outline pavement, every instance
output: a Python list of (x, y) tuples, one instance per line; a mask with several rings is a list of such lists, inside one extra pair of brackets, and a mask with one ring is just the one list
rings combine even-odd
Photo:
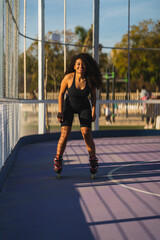
[(76, 240), (82, 239), (91, 240), (159, 240), (160, 214), (160, 136), (151, 136), (149, 137), (130, 137), (108, 138), (96, 138), (95, 140), (97, 155), (99, 159), (100, 166), (94, 180), (91, 179), (88, 163), (88, 155), (85, 144), (83, 140), (70, 140), (67, 145), (64, 155), (64, 162), (63, 171), (59, 180), (53, 170), (53, 158), (56, 152), (57, 141), (52, 141), (26, 145), (22, 147), (18, 153), (14, 166), (0, 194), (0, 240), (7, 240)]

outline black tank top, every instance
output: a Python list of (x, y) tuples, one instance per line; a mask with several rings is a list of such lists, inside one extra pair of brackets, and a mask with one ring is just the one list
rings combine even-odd
[(74, 75), (73, 82), (70, 88), (68, 88), (68, 96), (69, 102), (71, 105), (73, 109), (78, 110), (83, 108), (87, 108), (91, 106), (90, 105), (88, 97), (89, 94), (91, 89), (90, 88), (86, 79), (86, 84), (85, 88), (81, 90), (82, 89), (77, 89), (75, 85), (75, 73)]

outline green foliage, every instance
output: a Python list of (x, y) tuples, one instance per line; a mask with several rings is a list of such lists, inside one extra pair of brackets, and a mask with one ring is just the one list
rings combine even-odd
[[(132, 25), (130, 33), (130, 48), (136, 48), (136, 50), (130, 50), (130, 62), (131, 84), (131, 92), (141, 87), (144, 83), (148, 83), (148, 85), (152, 88), (159, 84), (159, 79), (157, 79), (157, 74), (160, 70), (159, 64), (160, 60), (160, 50), (155, 51), (151, 51), (144, 48), (160, 48), (160, 20), (155, 21), (149, 20), (145, 20), (142, 22), (140, 22), (138, 26)], [(119, 77), (125, 77), (127, 73), (128, 69), (128, 51), (119, 49), (119, 50), (114, 49), (111, 54), (113, 63), (118, 70)], [(115, 47), (128, 47), (128, 37), (126, 33), (122, 38), (121, 42), (116, 44)], [(141, 48), (141, 50), (137, 49)]]
[[(27, 86), (27, 92), (29, 92), (33, 90), (37, 90), (38, 86), (37, 80), (38, 78), (38, 65), (37, 60), (32, 54), (31, 56), (29, 51), (29, 54), (27, 51), (26, 58), (26, 72), (27, 72), (26, 76)], [(19, 92), (23, 92), (24, 90), (24, 57), (22, 53), (20, 56), (19, 54)]]
[[(136, 27), (136, 25), (131, 26), (130, 35), (130, 48), (136, 48), (130, 50), (131, 91), (133, 91), (145, 84), (151, 89), (156, 86), (160, 87), (160, 69), (159, 65), (160, 59), (160, 50), (154, 51), (147, 50), (144, 48), (160, 48), (160, 21), (158, 20), (154, 22), (150, 19), (139, 23)], [(50, 43), (52, 32), (48, 32), (45, 37), (45, 38), (48, 43), (45, 43), (45, 78), (47, 81), (47, 91), (53, 91), (55, 92), (59, 90), (61, 81), (64, 73), (63, 58), (63, 46), (61, 45)], [(109, 58), (107, 53), (102, 52), (103, 47), (100, 43), (99, 48), (99, 64), (102, 74), (105, 75), (107, 71), (112, 72), (112, 65), (116, 66), (116, 78), (126, 78), (128, 69), (128, 53), (127, 49), (113, 49), (111, 52), (111, 58)], [(26, 53), (27, 55), (27, 92), (34, 90), (38, 91), (38, 42), (36, 41), (31, 44)], [(92, 46), (92, 41), (93, 27), (92, 24), (89, 30), (87, 30), (81, 26), (75, 27), (75, 32), (67, 31), (66, 36), (67, 43), (72, 43)], [(92, 47), (78, 47), (67, 47), (67, 63), (73, 55), (82, 52), (92, 53)], [(23, 80), (23, 53), (19, 57), (19, 91), (23, 93)], [(128, 47), (128, 37), (126, 33), (122, 38), (121, 42), (116, 44), (115, 47), (126, 48)], [(118, 85), (118, 90), (123, 89), (122, 83), (120, 88)], [(102, 90), (105, 91), (106, 86), (103, 86)], [(63, 36), (63, 33), (56, 32)]]
[[(55, 44), (51, 43), (52, 32), (48, 32), (45, 37), (46, 42), (45, 45), (45, 81), (47, 82), (46, 86), (46, 90), (49, 92), (54, 91), (52, 92), (57, 92), (60, 88), (60, 84), (64, 74), (64, 60), (63, 45)], [(27, 57), (26, 61), (27, 81), (27, 92), (34, 90), (38, 91), (38, 41), (34, 41), (30, 46), (26, 52)], [(66, 33), (66, 43), (73, 43), (83, 45), (88, 45), (92, 46), (92, 34), (93, 30), (92, 27), (88, 30), (87, 30), (80, 26), (77, 26), (74, 33), (69, 30)], [(74, 55), (81, 52), (87, 52), (91, 54), (92, 48), (78, 47), (67, 47), (67, 62), (71, 60), (69, 59)], [(23, 66), (24, 68), (23, 52), (19, 57), (19, 92), (23, 92), (24, 85), (23, 81), (24, 77), (23, 73), (24, 71)], [(105, 66), (108, 61), (107, 58), (107, 54), (101, 52), (102, 48), (100, 48), (100, 65), (101, 71), (105, 72), (106, 67)], [(62, 33), (56, 32), (63, 36), (63, 31)]]
[(76, 26), (75, 29), (75, 33), (78, 37), (78, 41), (80, 45), (81, 43), (83, 45), (85, 41), (87, 34), (87, 30), (81, 26)]

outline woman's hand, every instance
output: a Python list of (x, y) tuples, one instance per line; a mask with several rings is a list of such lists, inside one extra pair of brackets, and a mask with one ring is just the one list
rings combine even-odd
[(96, 114), (95, 110), (92, 110), (92, 122), (94, 122), (96, 118)]
[(63, 113), (59, 112), (58, 111), (57, 117), (59, 122), (63, 122)]
[(63, 122), (63, 109), (64, 95), (68, 86), (68, 75), (64, 77), (61, 83), (60, 91), (58, 99), (58, 111), (59, 111), (57, 115), (57, 116), (59, 122)]
[(91, 91), (91, 96), (92, 110), (92, 122), (94, 122), (96, 118), (96, 88), (92, 88)]

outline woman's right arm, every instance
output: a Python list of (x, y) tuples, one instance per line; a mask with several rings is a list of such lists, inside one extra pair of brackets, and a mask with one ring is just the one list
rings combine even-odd
[(65, 76), (61, 83), (60, 91), (58, 99), (58, 113), (57, 117), (59, 122), (63, 121), (63, 109), (64, 95), (66, 90), (68, 86), (68, 80), (67, 76)]

